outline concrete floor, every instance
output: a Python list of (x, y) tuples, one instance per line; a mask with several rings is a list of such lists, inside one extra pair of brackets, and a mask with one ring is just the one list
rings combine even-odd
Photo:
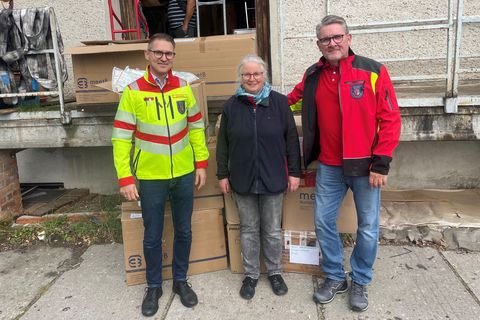
[[(238, 293), (243, 275), (233, 274), (228, 270), (193, 276), (189, 280), (198, 294), (199, 304), (193, 309), (186, 309), (171, 291), (171, 281), (165, 281), (159, 311), (153, 319), (270, 319), (274, 320), (287, 319), (403, 319), (478, 319), (480, 315), (480, 273), (478, 269), (479, 253), (465, 253), (407, 246), (380, 246), (374, 270), (374, 280), (369, 287), (369, 309), (362, 314), (349, 311), (347, 294), (339, 295), (332, 303), (322, 306), (312, 302), (312, 294), (322, 280), (306, 274), (284, 274), (289, 290), (288, 294), (282, 297), (274, 296), (265, 277), (261, 277), (255, 297), (250, 301), (243, 300)], [(0, 253), (0, 319), (142, 319), (140, 307), (144, 291), (143, 285), (129, 287), (125, 285), (122, 245), (94, 245), (79, 257), (71, 249), (39, 247)]]

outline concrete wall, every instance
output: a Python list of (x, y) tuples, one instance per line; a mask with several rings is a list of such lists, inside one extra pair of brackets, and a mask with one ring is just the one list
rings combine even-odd
[(480, 141), (420, 141), (418, 142), (401, 142), (394, 154), (389, 175), (389, 186), (394, 188), (403, 189), (431, 188), (436, 189), (480, 188)]
[(63, 182), (66, 188), (88, 188), (93, 193), (111, 194), (118, 191), (116, 175), (113, 164), (112, 147), (86, 147), (84, 148), (61, 148), (39, 149), (28, 149), (17, 153), (18, 170), (21, 183), (46, 182)]
[[(397, 189), (411, 189), (426, 188), (445, 189), (468, 188), (480, 188), (480, 164), (478, 160), (480, 152), (480, 142), (476, 141), (468, 142), (434, 141), (432, 142), (401, 142), (395, 153), (389, 176), (389, 187)], [(112, 151), (110, 147), (92, 147), (85, 148), (39, 149), (23, 151), (17, 154), (20, 182), (63, 182), (67, 188), (86, 188), (95, 193), (111, 194), (118, 191), (116, 175), (113, 166)]]
[[(272, 65), (274, 85), (289, 87), (299, 82), (306, 68), (315, 62), (321, 55), (316, 45), (315, 27), (327, 13), (327, 0), (271, 0), (272, 40), (271, 47), (273, 60)], [(357, 54), (364, 55), (384, 63), (392, 76), (437, 75), (446, 74), (447, 36), (447, 29), (436, 29), (386, 33), (377, 33), (359, 34), (357, 30), (352, 30), (353, 38), (352, 48)], [(345, 17), (349, 25), (353, 26), (384, 22), (394, 22), (431, 19), (448, 19), (448, 0), (431, 1), (405, 0), (354, 1), (344, 0), (330, 0), (328, 12)], [(480, 29), (480, 24), (464, 25), (462, 40), (461, 68), (479, 67), (480, 59), (480, 44), (477, 40)], [(464, 0), (464, 16), (480, 16), (480, 0)], [(464, 74), (461, 79), (476, 77), (480, 78), (480, 72), (475, 74)], [(393, 58), (407, 58), (411, 61), (396, 62), (388, 61)]]
[[(54, 8), (65, 48), (81, 45), (81, 41), (90, 40), (100, 40), (111, 39), (110, 32), (110, 27), (108, 15), (108, 8), (106, 0), (85, 0), (81, 1), (59, 0), (52, 1), (44, 0), (14, 0), (14, 9), (41, 7), (49, 6)], [(73, 72), (70, 54), (65, 56), (68, 68), (69, 79), (65, 86), (65, 97), (68, 99), (74, 98)]]

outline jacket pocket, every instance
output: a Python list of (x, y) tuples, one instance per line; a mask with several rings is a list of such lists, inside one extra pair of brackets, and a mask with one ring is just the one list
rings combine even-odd
[(138, 152), (135, 157), (132, 165), (133, 169), (133, 175), (136, 176), (137, 169), (140, 158), (140, 155), (142, 150), (140, 149), (139, 148)]
[(390, 110), (391, 110), (395, 109), (393, 107), (392, 101), (391, 103), (390, 95), (388, 89), (386, 89), (385, 99), (388, 106), (389, 106)]

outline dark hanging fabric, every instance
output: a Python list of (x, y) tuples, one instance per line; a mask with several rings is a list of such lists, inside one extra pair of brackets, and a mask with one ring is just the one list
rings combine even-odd
[[(60, 58), (60, 67), (62, 76), (60, 81), (65, 82), (68, 77), (65, 60), (62, 54), (64, 47), (58, 24), (56, 30), (50, 30), (50, 24), (51, 14), (55, 14), (48, 8), (31, 8), (12, 10), (8, 9), (0, 10), (0, 73), (7, 69), (9, 79), (14, 79), (12, 72), (17, 71), (21, 74), (20, 83), (17, 89), (15, 81), (11, 81), (8, 87), (0, 77), (0, 93), (33, 91), (39, 85), (47, 89), (53, 89), (57, 88), (57, 82), (55, 70), (55, 61), (53, 53), (49, 54), (50, 61), (53, 72), (49, 72), (47, 54), (32, 54), (32, 51), (51, 49), (53, 48), (52, 32), (56, 32)], [(9, 104), (16, 104), (17, 102), (13, 100), (4, 99), (4, 103)], [(8, 79), (4, 75), (3, 80)], [(53, 77), (48, 74), (53, 74)]]

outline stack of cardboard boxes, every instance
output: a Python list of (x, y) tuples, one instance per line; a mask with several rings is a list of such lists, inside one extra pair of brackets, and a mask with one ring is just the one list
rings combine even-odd
[[(188, 274), (191, 275), (220, 270), (227, 268), (227, 260), (223, 216), (223, 199), (219, 196), (194, 198), (194, 210), (192, 216), (192, 243)], [(122, 225), (124, 248), (124, 259), (128, 285), (145, 283), (145, 264), (143, 252), (143, 222), (140, 205), (136, 202), (127, 202), (122, 204)], [(162, 275), (164, 279), (172, 279), (173, 235), (174, 237), (171, 208), (167, 205), (165, 213), (164, 227), (162, 240), (163, 258), (163, 268)]]
[[(176, 56), (174, 62), (174, 70), (193, 73), (202, 81), (206, 82), (206, 92), (209, 97), (220, 96), (229, 96), (233, 94), (237, 85), (236, 68), (241, 59), (247, 54), (252, 54), (256, 53), (255, 34), (239, 35), (215, 36), (198, 38), (176, 39)], [(113, 67), (123, 68), (127, 66), (143, 70), (148, 65), (143, 52), (147, 47), (147, 43), (103, 43), (99, 44), (82, 46), (67, 49), (66, 53), (71, 54), (74, 74), (76, 101), (80, 104), (96, 104), (118, 102), (119, 96), (111, 91), (112, 71)], [(104, 85), (109, 83), (109, 87)]]

